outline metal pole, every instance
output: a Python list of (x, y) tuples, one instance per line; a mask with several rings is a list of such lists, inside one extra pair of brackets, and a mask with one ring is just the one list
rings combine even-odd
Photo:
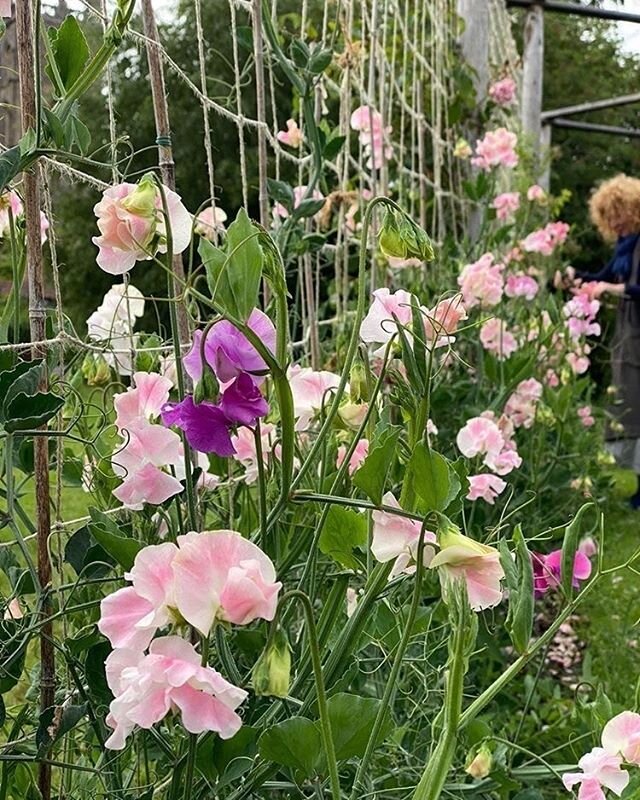
[(530, 5), (526, 16), (524, 30), (523, 69), (523, 80), (521, 106), (522, 125), (523, 131), (530, 141), (536, 160), (539, 160), (540, 153), (542, 99), (544, 58), (544, 17), (543, 4), (539, 2)]
[(558, 117), (565, 117), (590, 111), (606, 109), (627, 105), (640, 102), (640, 93), (633, 94), (584, 103), (546, 111), (542, 112), (542, 121), (552, 121)]
[[(570, 2), (558, 2), (554, 0), (542, 0), (542, 4), (547, 11), (555, 12), (608, 20), (616, 21), (640, 23), (640, 15), (621, 11), (605, 9), (590, 5), (588, 6)], [(506, 0), (506, 4), (510, 7), (529, 8), (539, 3), (541, 0)]]

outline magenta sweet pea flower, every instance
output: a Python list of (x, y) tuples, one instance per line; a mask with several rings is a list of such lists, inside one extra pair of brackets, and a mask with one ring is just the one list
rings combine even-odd
[[(540, 598), (549, 588), (557, 588), (561, 580), (562, 550), (558, 549), (547, 555), (532, 552), (532, 560), (534, 572), (534, 592), (536, 598)], [(572, 586), (579, 589), (580, 582), (588, 579), (591, 575), (592, 567), (590, 560), (581, 550), (577, 550), (574, 559)]]
[(258, 419), (266, 416), (269, 410), (269, 405), (251, 377), (245, 373), (241, 373), (236, 379), (223, 393), (219, 407), (223, 412), (229, 422), (251, 427), (255, 426)]
[(194, 449), (204, 453), (212, 452), (222, 457), (231, 456), (235, 451), (232, 444), (229, 430), (230, 426), (229, 420), (220, 406), (206, 401), (196, 404), (192, 396), (188, 395), (180, 403), (166, 403), (162, 410), (162, 422), (169, 427), (175, 425), (183, 430), (190, 446)]
[[(221, 320), (209, 329), (204, 347), (204, 355), (207, 362), (221, 382), (228, 382), (244, 372), (252, 374), (256, 383), (260, 383), (264, 378), (256, 373), (264, 373), (268, 368), (266, 363), (252, 344), (236, 327), (226, 320)], [(269, 317), (256, 307), (251, 313), (247, 321), (247, 325), (271, 352), (275, 352), (276, 336), (275, 328)], [(195, 331), (192, 347), (183, 359), (184, 366), (193, 381), (199, 381), (202, 375), (202, 331)]]

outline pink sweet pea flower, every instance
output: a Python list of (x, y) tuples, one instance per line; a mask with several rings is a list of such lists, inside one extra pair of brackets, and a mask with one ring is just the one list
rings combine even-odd
[(431, 559), (430, 568), (438, 568), (440, 580), (444, 592), (446, 593), (451, 583), (458, 580), (464, 580), (470, 605), (473, 610), (478, 611), (495, 606), (502, 600), (502, 591), (500, 583), (504, 575), (498, 551), (494, 548), (480, 543), (462, 534), (456, 526), (451, 525), (438, 536), (440, 551)]
[(492, 207), (496, 210), (496, 215), (497, 219), (503, 221), (512, 216), (520, 208), (520, 194), (517, 192), (506, 192), (495, 197), (492, 203)]
[[(153, 179), (144, 177), (139, 184), (122, 183), (105, 190), (102, 200), (93, 208), (101, 235), (92, 239), (99, 249), (97, 263), (103, 270), (112, 274), (121, 274), (131, 270), (137, 261), (148, 260), (158, 253), (167, 253), (166, 226), (160, 192)], [(172, 235), (174, 255), (183, 252), (189, 244), (191, 237), (191, 217), (176, 193), (164, 187)]]
[(296, 430), (307, 430), (314, 416), (324, 407), (331, 402), (334, 392), (340, 381), (340, 376), (325, 370), (315, 371), (310, 368), (304, 368), (296, 365), (290, 368), (288, 376), (294, 404), (294, 415), (296, 419)]
[(224, 231), (227, 215), (225, 211), (219, 207), (208, 206), (199, 213), (196, 219), (194, 227), (194, 232), (211, 241), (215, 240), (217, 233)]
[[(561, 580), (562, 550), (558, 549), (546, 555), (538, 553), (532, 553), (532, 558), (534, 569), (534, 581), (535, 595), (538, 599), (549, 589), (558, 587)], [(572, 584), (574, 588), (579, 588), (580, 582), (588, 579), (592, 571), (592, 565), (587, 555), (578, 548), (574, 558)]]
[(476, 144), (476, 156), (470, 160), (472, 164), (482, 170), (487, 171), (496, 166), (503, 166), (509, 168), (517, 166), (519, 160), (515, 149), (517, 142), (517, 135), (502, 127), (492, 131), (488, 131), (482, 140), (478, 140)]
[(490, 85), (488, 92), (490, 98), (499, 106), (509, 106), (515, 101), (516, 93), (516, 82), (511, 77), (506, 77)]
[(506, 487), (506, 482), (499, 477), (488, 473), (469, 476), (469, 491), (465, 498), (471, 501), (482, 499), (488, 503), (494, 505), (496, 497), (500, 495)]
[(103, 635), (107, 637), (114, 647), (140, 651), (146, 649), (158, 628), (167, 625), (170, 620), (170, 607), (175, 607), (173, 584), (173, 561), (177, 552), (177, 546), (171, 542), (146, 547), (137, 554), (131, 571), (125, 574), (126, 579), (132, 581), (132, 585), (121, 589), (109, 595), (101, 601), (101, 611), (98, 628)]
[[(10, 235), (10, 216), (9, 211), (10, 209), (15, 223), (18, 216), (23, 214), (24, 210), (22, 202), (18, 194), (15, 191), (11, 190), (0, 195), (0, 239)], [(0, 16), (11, 16), (11, 7), (10, 0), (8, 0), (8, 14), (0, 13)]]
[(578, 548), (579, 551), (588, 558), (593, 557), (598, 551), (597, 544), (595, 540), (590, 536), (585, 536), (580, 542)]
[(498, 360), (504, 360), (509, 358), (518, 348), (518, 343), (513, 334), (507, 330), (505, 322), (498, 318), (491, 318), (480, 327), (480, 340), (485, 350), (494, 354)]
[(12, 16), (12, 0), (0, 0), (0, 17), (7, 17), (7, 18)]
[(628, 763), (640, 766), (640, 714), (626, 710), (608, 721), (602, 732), (602, 746), (608, 753), (620, 756)]
[[(389, 577), (393, 578), (402, 573), (411, 574), (415, 572), (415, 561), (417, 554), (422, 526), (420, 522), (395, 514), (385, 511), (377, 510), (372, 513), (373, 527), (371, 550), (375, 559), (381, 563), (395, 561)], [(391, 492), (387, 492), (382, 499), (382, 505), (400, 509), (400, 505)], [(434, 555), (434, 548), (427, 544), (423, 549), (423, 564), (428, 567)], [(436, 535), (429, 531), (424, 531), (424, 542), (436, 542)]]
[(136, 372), (133, 377), (134, 385), (122, 393), (115, 395), (113, 400), (116, 413), (115, 423), (120, 430), (126, 429), (130, 425), (135, 425), (142, 419), (149, 421), (160, 416), (161, 409), (167, 403), (172, 385), (170, 380), (156, 373)]
[(580, 786), (578, 796), (579, 800), (606, 800), (602, 787), (609, 789), (616, 795), (620, 796), (629, 782), (629, 774), (621, 768), (622, 759), (616, 755), (612, 755), (603, 748), (597, 747), (590, 752), (586, 754), (579, 760), (578, 765), (583, 772), (577, 773), (565, 773), (562, 778), (565, 788), (569, 790), (578, 783)]
[(277, 596), (282, 584), (276, 581), (274, 565), (261, 549), (236, 532), (224, 530), (199, 533), (191, 533), (178, 537), (179, 551), (173, 561), (176, 607), (183, 618), (204, 635), (208, 634), (216, 618), (236, 624), (244, 625), (258, 618), (272, 620), (276, 610)]
[(522, 249), (527, 252), (535, 252), (547, 256), (551, 255), (557, 246), (563, 244), (567, 237), (570, 225), (561, 221), (548, 223), (545, 227), (532, 232), (521, 242)]
[[(242, 373), (250, 373), (255, 384), (260, 384), (264, 379), (263, 373), (268, 369), (266, 362), (243, 333), (227, 320), (222, 320), (212, 326), (207, 334), (204, 351), (206, 361), (221, 382), (225, 383), (232, 380)], [(248, 317), (246, 324), (260, 339), (268, 350), (275, 353), (276, 335), (275, 326), (269, 317), (256, 307)], [(194, 381), (200, 381), (202, 374), (202, 364), (201, 353), (202, 331), (194, 331), (192, 347), (183, 359), (186, 371)]]
[[(241, 463), (245, 468), (244, 481), (247, 485), (255, 482), (258, 476), (258, 470), (257, 453), (254, 432), (246, 427), (241, 427), (236, 434), (231, 437), (232, 444), (235, 450), (234, 459)], [(267, 465), (269, 456), (273, 449), (273, 442), (275, 431), (275, 424), (263, 423), (260, 430), (262, 447), (262, 453), (263, 465)]]
[(359, 140), (364, 149), (365, 154), (368, 158), (366, 164), (368, 168), (380, 169), (386, 161), (392, 158), (394, 149), (385, 143), (391, 133), (391, 127), (385, 127), (381, 113), (368, 106), (360, 106), (351, 114), (350, 123), (352, 129), (359, 131)]
[(546, 200), (546, 194), (544, 190), (541, 186), (537, 184), (533, 184), (527, 189), (527, 201), (541, 203)]
[(295, 148), (299, 148), (303, 141), (303, 137), (302, 132), (298, 126), (297, 122), (293, 119), (288, 119), (286, 123), (287, 130), (278, 131), (276, 137), (278, 141), (288, 146)]
[[(368, 454), (369, 448), (369, 440), (360, 438), (349, 461), (348, 470), (348, 474), (351, 476), (361, 466)], [(343, 464), (347, 449), (343, 444), (338, 449), (336, 464), (338, 469)]]
[(505, 440), (497, 424), (485, 416), (471, 418), (458, 433), (456, 439), (456, 444), (461, 453), (468, 458), (481, 454), (493, 454), (498, 455), (503, 449)]
[(117, 750), (123, 749), (128, 735), (138, 726), (147, 730), (161, 720), (173, 709), (181, 712), (182, 723), (188, 732), (195, 734), (213, 730), (224, 740), (233, 737), (241, 727), (241, 720), (235, 710), (247, 697), (247, 693), (227, 681), (211, 667), (201, 665), (201, 659), (192, 644), (177, 636), (169, 636), (153, 641), (146, 656), (130, 650), (114, 650), (107, 659), (106, 672), (109, 686), (115, 696), (106, 723), (114, 731), (105, 743), (106, 747)]
[(416, 258), (402, 258), (390, 256), (387, 256), (387, 261), (390, 268), (395, 269), (401, 269), (411, 267), (420, 267), (423, 263), (420, 259)]
[(595, 419), (592, 415), (592, 411), (591, 406), (585, 406), (577, 409), (577, 414), (583, 426), (588, 428), (595, 424)]
[(497, 305), (501, 301), (503, 290), (503, 276), (504, 264), (494, 263), (494, 256), (490, 253), (485, 253), (478, 261), (465, 266), (460, 274), (457, 281), (461, 289), (465, 307), (469, 309), (477, 305), (485, 308)]
[(394, 315), (401, 325), (410, 325), (412, 317), (411, 303), (416, 301), (413, 295), (403, 289), (392, 293), (387, 287), (373, 291), (373, 302), (360, 327), (360, 337), (364, 342), (380, 345), (373, 354), (383, 356), (386, 345), (397, 332), (398, 328), (394, 319)]
[(523, 297), (527, 300), (532, 300), (537, 294), (539, 290), (539, 283), (532, 277), (519, 272), (518, 274), (508, 276), (505, 286), (505, 293), (509, 298)]
[(512, 423), (514, 428), (523, 427), (527, 429), (531, 427), (535, 419), (536, 409), (537, 404), (542, 397), (543, 387), (541, 383), (534, 378), (531, 378), (520, 382), (513, 393), (509, 397), (504, 408), (504, 414)]
[(436, 347), (447, 346), (455, 342), (455, 334), (461, 321), (468, 318), (461, 294), (457, 294), (452, 297), (441, 301), (433, 308), (426, 311), (424, 324), (426, 340)]

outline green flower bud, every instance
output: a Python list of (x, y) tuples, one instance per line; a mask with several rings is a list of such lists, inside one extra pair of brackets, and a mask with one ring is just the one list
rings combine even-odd
[(379, 245), (382, 252), (386, 257), (405, 259), (414, 258), (424, 261), (431, 261), (435, 256), (431, 241), (426, 232), (410, 219), (407, 215), (398, 213), (394, 210), (387, 210), (379, 236)]
[(87, 354), (82, 364), (81, 370), (82, 374), (88, 385), (93, 386), (99, 386), (108, 384), (111, 379), (111, 368), (101, 355)]
[(407, 246), (401, 235), (396, 211), (388, 209), (386, 213), (378, 238), (380, 250), (387, 257), (404, 259), (408, 257), (407, 250)]
[(286, 635), (282, 629), (278, 629), (254, 666), (252, 673), (252, 683), (255, 693), (260, 696), (270, 696), (284, 698), (288, 696), (290, 684), (291, 656), (289, 644)]
[(134, 191), (127, 197), (121, 201), (122, 206), (135, 215), (151, 219), (156, 217), (157, 209), (158, 187), (152, 174), (148, 174), (143, 177)]
[(160, 339), (157, 335), (153, 334), (144, 338), (140, 343), (141, 350), (136, 353), (135, 364), (136, 371), (150, 372), (154, 371), (158, 364), (158, 354), (149, 349), (158, 347), (162, 344)]
[(356, 403), (369, 400), (369, 393), (366, 370), (363, 362), (358, 357), (354, 362), (350, 372), (349, 384), (350, 390), (350, 398), (352, 402)]
[(195, 387), (194, 394), (194, 403), (200, 403), (206, 400), (213, 402), (217, 401), (220, 391), (220, 387), (217, 379), (209, 364), (204, 361), (202, 375)]

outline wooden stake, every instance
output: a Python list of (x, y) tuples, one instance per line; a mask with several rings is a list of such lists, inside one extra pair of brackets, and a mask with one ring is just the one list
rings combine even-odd
[(536, 158), (539, 162), (540, 156), (541, 124), (544, 58), (544, 12), (542, 4), (535, 4), (527, 12), (524, 30), (522, 105), (521, 108), (523, 132), (528, 136)]
[[(146, 48), (152, 95), (157, 140), (159, 165), (162, 183), (175, 192), (175, 166), (171, 141), (171, 132), (163, 66), (160, 54), (160, 43), (158, 30), (151, 0), (142, 0), (142, 12), (144, 31), (146, 38)], [(189, 342), (191, 337), (186, 309), (183, 304), (179, 302), (177, 309), (181, 346)], [(181, 255), (177, 254), (172, 259), (173, 270), (182, 288), (185, 278), (184, 268)], [(181, 354), (176, 353), (176, 358)]]
[[(50, 532), (50, 502), (48, 440), (45, 435), (34, 436), (34, 476), (35, 484), (38, 576), (42, 597), (41, 614), (45, 620), (40, 629), (40, 706), (41, 712), (55, 704), (55, 660), (52, 622), (47, 619), (52, 614), (49, 593), (52, 575), (48, 544)], [(45, 358), (46, 352), (39, 343), (46, 339), (45, 326), (46, 321), (40, 219), (40, 169), (37, 161), (32, 169), (23, 175), (30, 332), (33, 358)], [(23, 135), (36, 128), (37, 110), (35, 71), (40, 66), (35, 64), (34, 47), (34, 28), (30, 0), (16, 0), (16, 26), (22, 126)], [(51, 800), (51, 766), (41, 762), (39, 766), (38, 783), (43, 800)], [(39, 390), (47, 391), (46, 361)]]

